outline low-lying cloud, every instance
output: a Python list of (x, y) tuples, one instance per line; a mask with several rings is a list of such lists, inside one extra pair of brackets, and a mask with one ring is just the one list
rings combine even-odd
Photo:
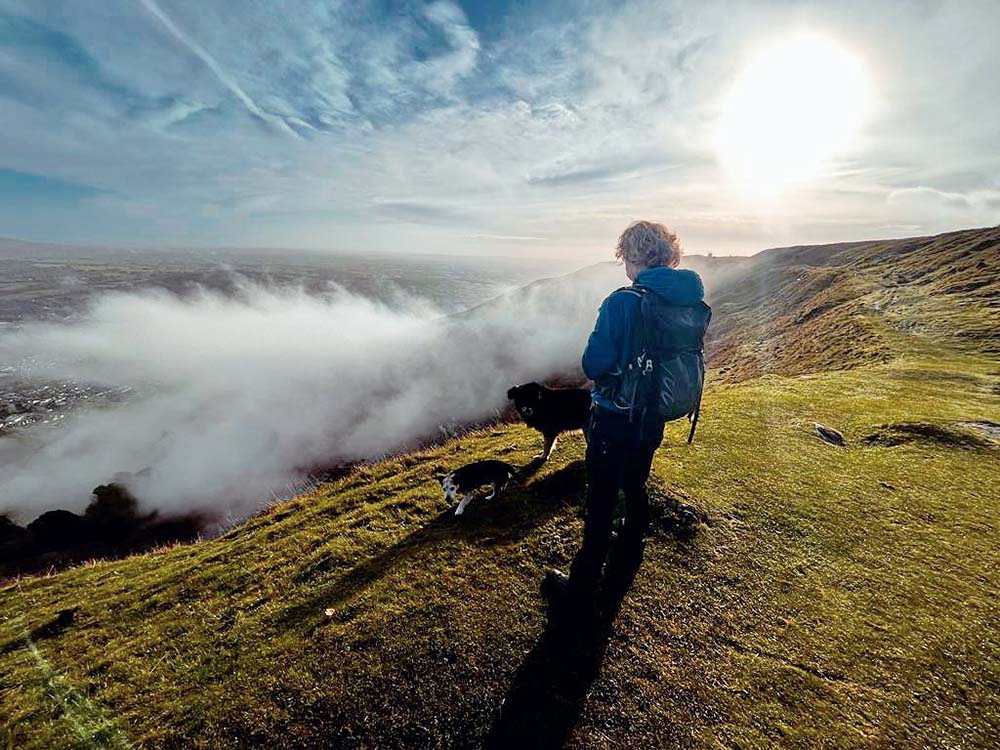
[(310, 470), (407, 448), (447, 427), (486, 418), (505, 405), (505, 389), (516, 383), (574, 371), (600, 299), (617, 283), (616, 273), (605, 267), (529, 287), (458, 316), (443, 316), (426, 300), (401, 297), (386, 305), (341, 289), (320, 297), (295, 289), (242, 285), (235, 296), (208, 291), (184, 298), (159, 290), (110, 294), (96, 300), (87, 314), (75, 322), (32, 322), (0, 339), (0, 359), (21, 363), (28, 377), (133, 388), (126, 403), (78, 409), (57, 424), (36, 426), (0, 439), (0, 512), (8, 510), (25, 519), (56, 507), (80, 510), (89, 502), (91, 489), (121, 472), (151, 471), (130, 481), (143, 506), (170, 513), (198, 509), (239, 515), (253, 510), (299, 481)]

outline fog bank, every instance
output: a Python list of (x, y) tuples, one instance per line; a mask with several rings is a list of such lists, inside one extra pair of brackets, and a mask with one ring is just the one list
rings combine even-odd
[(28, 324), (0, 338), (0, 360), (18, 364), (26, 377), (134, 388), (128, 403), (75, 411), (58, 424), (38, 426), (0, 438), (0, 512), (11, 510), (23, 521), (52, 508), (84, 509), (92, 488), (123, 472), (150, 471), (129, 481), (142, 506), (170, 513), (197, 509), (242, 515), (282, 494), (311, 468), (378, 456), (411, 446), (445, 427), (488, 417), (506, 404), (505, 391), (511, 384), (575, 371), (600, 300), (620, 282), (621, 269), (603, 266), (525, 288), (457, 316), (443, 316), (428, 301), (404, 296), (387, 305), (339, 288), (320, 297), (295, 289), (243, 284), (234, 296), (208, 291), (184, 298), (162, 291), (108, 294), (96, 300), (83, 318), (72, 322)]

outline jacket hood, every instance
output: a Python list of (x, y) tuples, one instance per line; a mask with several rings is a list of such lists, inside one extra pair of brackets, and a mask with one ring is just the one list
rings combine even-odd
[(672, 303), (683, 305), (692, 305), (704, 300), (704, 288), (700, 276), (694, 271), (687, 269), (676, 269), (663, 266), (646, 269), (638, 274), (635, 281), (636, 284), (646, 287)]

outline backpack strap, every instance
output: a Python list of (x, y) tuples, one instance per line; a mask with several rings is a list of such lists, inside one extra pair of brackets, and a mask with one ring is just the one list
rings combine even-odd
[(648, 288), (637, 285), (631, 285), (629, 286), (624, 286), (617, 289), (612, 294), (620, 292), (625, 292), (633, 294), (641, 298), (649, 291)]
[(699, 388), (695, 408), (689, 416), (691, 425), (687, 441), (689, 445), (693, 442), (694, 436), (700, 413), (700, 408), (704, 386), (704, 377), (705, 371), (703, 354), (699, 353), (699, 359), (701, 367), (702, 382)]
[[(642, 308), (644, 299), (650, 291), (648, 287), (633, 283), (629, 286), (621, 289), (639, 297), (639, 301), (634, 314), (634, 328), (631, 342), (629, 342), (630, 350), (630, 366), (638, 366), (637, 358), (644, 356), (648, 350), (648, 334), (645, 317)], [(637, 409), (634, 405), (629, 411), (629, 422), (633, 423), (638, 417), (639, 423), (639, 439), (642, 440), (647, 408), (643, 406)]]
[[(694, 410), (690, 416), (691, 426), (687, 442), (691, 444), (693, 440), (700, 413), (700, 408), (704, 387), (705, 368), (704, 355), (704, 347), (698, 351), (701, 366), (702, 380), (701, 386), (698, 391), (697, 401)], [(702, 300), (701, 307), (706, 313), (705, 330), (707, 330), (712, 318), (712, 308)]]
[(642, 313), (642, 303), (643, 299), (650, 290), (644, 286), (636, 284), (620, 288), (618, 291), (628, 292), (639, 297), (639, 303), (635, 311), (634, 316), (635, 326), (633, 332), (633, 339), (630, 343), (632, 350), (630, 354), (633, 358), (647, 348), (647, 333), (645, 323), (645, 319)]

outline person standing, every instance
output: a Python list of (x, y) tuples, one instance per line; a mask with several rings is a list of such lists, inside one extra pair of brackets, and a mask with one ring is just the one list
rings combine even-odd
[[(682, 253), (676, 235), (662, 224), (639, 220), (630, 225), (619, 237), (615, 257), (624, 264), (625, 274), (634, 285), (614, 291), (603, 302), (582, 359), (583, 371), (594, 382), (586, 459), (588, 486), (583, 544), (572, 562), (569, 575), (553, 569), (546, 576), (542, 589), (552, 605), (563, 603), (592, 604), (607, 560), (609, 576), (614, 570), (630, 570), (633, 574), (641, 562), (650, 517), (646, 484), (655, 452), (662, 440), (665, 421), (676, 417), (658, 405), (671, 397), (656, 393), (659, 371), (645, 364), (643, 346), (652, 340), (666, 341), (665, 346), (696, 351), (701, 370), (695, 374), (698, 403), (704, 369), (700, 346), (711, 310), (703, 303), (704, 287), (697, 272), (677, 268)], [(624, 495), (625, 523), (612, 546), (612, 529), (619, 491)], [(690, 311), (649, 317), (644, 314), (643, 296), (653, 294), (660, 309)], [(654, 385), (635, 385), (644, 373), (653, 373), (644, 379)]]

